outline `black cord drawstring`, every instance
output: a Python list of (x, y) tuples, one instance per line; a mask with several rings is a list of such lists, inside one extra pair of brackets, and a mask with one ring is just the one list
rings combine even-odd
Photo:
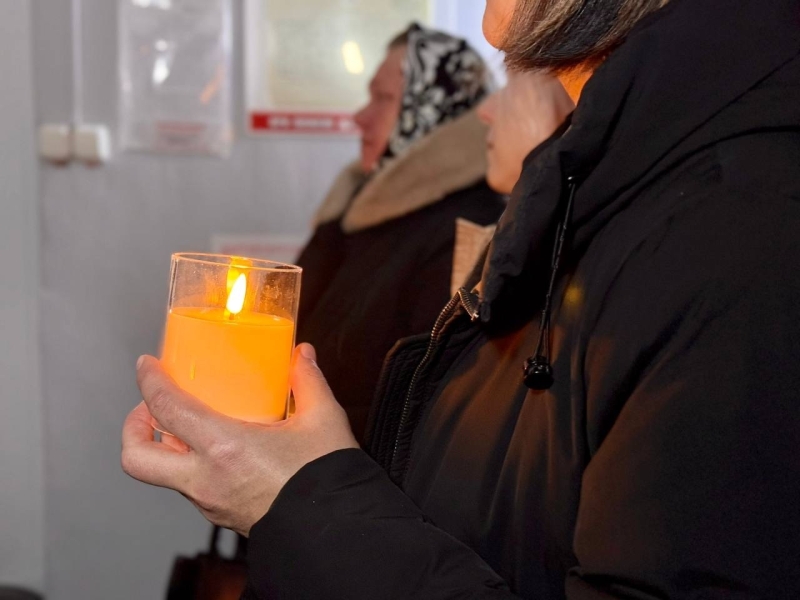
[(553, 253), (549, 286), (541, 318), (538, 342), (535, 354), (527, 359), (524, 366), (524, 384), (532, 390), (541, 391), (550, 389), (554, 383), (553, 369), (550, 360), (550, 326), (552, 311), (552, 300), (565, 242), (571, 219), (574, 201), (578, 185), (576, 177), (570, 176), (565, 180), (569, 188), (568, 201), (563, 220), (559, 226)]

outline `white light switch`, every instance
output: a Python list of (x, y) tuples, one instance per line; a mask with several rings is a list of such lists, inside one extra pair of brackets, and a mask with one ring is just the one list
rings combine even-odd
[(71, 159), (72, 153), (72, 136), (71, 127), (66, 124), (43, 124), (39, 130), (39, 148), (40, 156), (45, 159), (60, 164), (65, 164)]
[(76, 127), (73, 136), (73, 149), (75, 157), (90, 164), (100, 164), (108, 162), (111, 156), (111, 138), (109, 130), (106, 126), (100, 125), (84, 124)]

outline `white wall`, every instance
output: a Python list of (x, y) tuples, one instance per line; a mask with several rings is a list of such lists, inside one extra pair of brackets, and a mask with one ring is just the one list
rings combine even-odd
[[(181, 250), (204, 250), (212, 233), (304, 233), (311, 214), (340, 168), (357, 154), (354, 141), (238, 139), (229, 160), (122, 154), (102, 168), (42, 166), (40, 175), (42, 392), (44, 407), (46, 505), (45, 558), (48, 600), (136, 600), (162, 597), (173, 558), (178, 553), (194, 554), (207, 540), (208, 526), (181, 496), (128, 480), (119, 469), (119, 433), (124, 416), (138, 401), (133, 365), (140, 353), (155, 352), (164, 315), (170, 253)], [(41, 121), (69, 122), (71, 114), (70, 14), (68, 1), (25, 0), (24, 6), (32, 5), (37, 118)], [(85, 120), (115, 126), (117, 118), (116, 1), (84, 0)], [(17, 118), (1, 125), (24, 128), (12, 136), (13, 147), (0, 142), (1, 151), (32, 153), (25, 141), (31, 134), (19, 109)], [(236, 91), (237, 123), (243, 123), (240, 20), (237, 15), (237, 52)], [(11, 20), (0, 27), (18, 37), (28, 31)], [(10, 169), (32, 178), (33, 161)], [(0, 51), (0, 69), (11, 69), (13, 59)], [(35, 254), (35, 244), (24, 236), (18, 244)], [(0, 566), (7, 545), (0, 525)], [(31, 515), (33, 541), (42, 532)], [(470, 19), (470, 37), (479, 35), (480, 27)], [(22, 0), (0, 0), (0, 6), (18, 6)], [(482, 8), (482, 0), (458, 0)], [(36, 439), (35, 422), (29, 423), (31, 439)], [(30, 481), (30, 498), (36, 497), (35, 481)], [(8, 402), (3, 385), (3, 413)], [(28, 460), (35, 463), (38, 455), (35, 450)]]
[[(164, 316), (170, 253), (181, 250), (204, 250), (212, 233), (304, 233), (314, 205), (318, 204), (338, 170), (356, 154), (354, 142), (284, 140), (278, 141), (239, 139), (229, 160), (122, 154), (102, 169), (43, 167), (41, 181), (43, 294), (42, 313), (43, 389), (46, 408), (47, 462), (47, 589), (52, 600), (149, 599), (162, 597), (172, 560), (178, 552), (194, 554), (207, 539), (208, 525), (180, 495), (132, 482), (119, 469), (119, 435), (124, 416), (139, 401), (134, 379), (134, 363), (139, 354), (155, 352)], [(37, 0), (34, 9), (35, 55), (38, 114), (42, 121), (68, 121), (71, 111), (69, 3)], [(116, 124), (116, 1), (84, 0), (86, 121)], [(241, 59), (237, 59), (237, 94), (241, 93)]]
[(34, 153), (34, 127), (31, 52), (30, 0), (0, 0), (0, 256), (2, 260), (0, 297), (0, 584), (16, 584), (41, 590), (44, 578), (43, 523), (44, 519), (42, 449), (42, 407), (39, 386), (39, 356), (37, 327), (38, 305), (38, 255), (39, 241), (37, 215), (36, 168)]

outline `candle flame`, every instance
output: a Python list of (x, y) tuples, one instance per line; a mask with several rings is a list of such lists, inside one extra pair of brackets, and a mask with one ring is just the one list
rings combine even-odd
[(245, 300), (247, 288), (247, 280), (245, 274), (240, 274), (232, 288), (229, 295), (226, 307), (229, 312), (233, 315), (237, 315), (242, 311)]

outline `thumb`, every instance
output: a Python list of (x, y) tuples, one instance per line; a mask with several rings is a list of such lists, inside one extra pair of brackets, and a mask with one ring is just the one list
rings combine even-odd
[(296, 415), (323, 404), (337, 403), (325, 378), (316, 361), (316, 352), (312, 345), (302, 344), (296, 348), (293, 359), (290, 379), (296, 406)]
[(139, 359), (137, 366), (137, 382), (143, 398), (151, 415), (171, 433), (194, 448), (203, 447), (218, 436), (219, 429), (228, 418), (218, 413), (196, 398), (181, 389), (156, 358), (146, 356)]

